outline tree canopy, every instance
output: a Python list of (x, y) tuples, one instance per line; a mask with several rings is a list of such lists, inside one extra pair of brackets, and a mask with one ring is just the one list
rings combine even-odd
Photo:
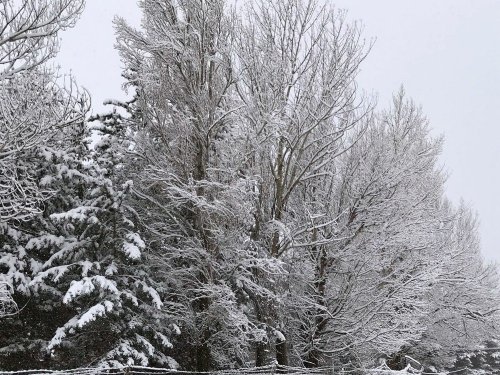
[(141, 27), (135, 29), (122, 18), (115, 18), (116, 44), (131, 97), (127, 102), (108, 100), (109, 112), (90, 116), (90, 96), (73, 81), (64, 86), (45, 63), (56, 53), (59, 32), (74, 25), (84, 6), (83, 1), (5, 0), (0, 7), (0, 332), (0, 370), (138, 365), (201, 371), (269, 365), (308, 367), (333, 366), (350, 372), (385, 364), (394, 369), (405, 368), (408, 356), (435, 371), (478, 358), (480, 354), (459, 355), (498, 336), (499, 308), (498, 270), (481, 258), (476, 216), (464, 203), (456, 206), (445, 197), (445, 177), (438, 159), (444, 139), (432, 136), (424, 112), (400, 88), (389, 108), (382, 109), (357, 86), (357, 75), (372, 45), (363, 40), (361, 24), (348, 22), (344, 12), (317, 0), (250, 1), (237, 8), (222, 0), (143, 0), (138, 3), (143, 14)]

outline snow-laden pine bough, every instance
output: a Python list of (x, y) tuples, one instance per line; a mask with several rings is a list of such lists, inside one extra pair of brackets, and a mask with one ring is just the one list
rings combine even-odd
[(16, 302), (12, 299), (13, 289), (11, 285), (4, 281), (0, 281), (0, 318), (1, 318), (15, 314), (19, 311)]

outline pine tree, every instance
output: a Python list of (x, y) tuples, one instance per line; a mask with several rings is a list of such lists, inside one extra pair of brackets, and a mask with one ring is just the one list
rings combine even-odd
[(124, 131), (118, 113), (100, 117), (101, 122), (95, 129), (101, 134), (95, 152), (91, 153), (88, 146), (90, 129), (85, 123), (63, 129), (56, 141), (37, 150), (39, 185), (53, 192), (53, 196), (46, 202), (43, 214), (17, 226), (4, 226), (2, 234), (5, 238), (0, 259), (3, 267), (7, 267), (19, 305), (25, 306), (18, 315), (2, 323), (11, 334), (3, 337), (1, 345), (9, 368), (15, 368), (22, 358), (22, 366), (52, 368), (64, 368), (81, 366), (130, 364), (176, 366), (175, 362), (165, 354), (172, 347), (168, 337), (170, 329), (161, 310), (163, 304), (157, 291), (153, 288), (145, 264), (145, 244), (135, 229), (124, 202), (131, 187), (131, 181), (120, 181), (122, 164)]

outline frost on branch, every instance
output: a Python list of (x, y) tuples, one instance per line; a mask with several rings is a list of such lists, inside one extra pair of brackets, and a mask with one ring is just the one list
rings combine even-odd
[(84, 0), (44, 0), (38, 1), (32, 0), (8, 1), (4, 0), (0, 4), (0, 24), (2, 28), (0, 36), (0, 80), (10, 78), (21, 72), (31, 70), (44, 63), (49, 59), (55, 56), (58, 50), (58, 33), (67, 28), (72, 27), (83, 10)]
[(12, 218), (23, 219), (40, 212), (40, 204), (47, 196), (47, 191), (39, 188), (34, 179), (33, 172), (24, 162), (28, 152), (45, 143), (60, 127), (82, 119), (87, 107), (83, 100), (78, 110), (80, 95), (72, 91), (75, 86), (58, 87), (52, 73), (43, 67), (44, 63), (56, 54), (58, 47), (58, 32), (72, 26), (83, 8), (83, 0), (67, 0), (41, 1), (29, 0), (9, 1), (0, 2), (0, 174), (0, 223)]

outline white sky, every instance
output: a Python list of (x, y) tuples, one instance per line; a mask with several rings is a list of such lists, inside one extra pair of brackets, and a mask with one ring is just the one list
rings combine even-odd
[[(444, 134), (446, 140), (442, 159), (450, 176), (447, 186), (447, 195), (457, 203), (462, 196), (479, 214), (483, 253), (487, 259), (500, 261), (500, 252), (496, 245), (500, 242), (500, 230), (497, 226), (497, 218), (500, 213), (500, 164), (497, 159), (500, 142), (500, 0), (336, 0), (337, 7), (348, 10), (348, 19), (363, 21), (366, 40), (377, 37), (376, 43), (363, 65), (359, 81), (361, 88), (378, 93), (380, 107), (388, 107), (392, 93), (403, 84), (408, 95), (421, 105), (436, 134)], [(114, 47), (114, 33), (111, 22), (116, 13), (138, 26), (140, 15), (135, 0), (87, 0), (86, 10), (76, 27), (62, 34), (61, 52), (56, 61), (61, 67), (61, 73), (71, 72), (80, 84), (89, 90), (92, 95), (95, 110), (102, 111), (102, 101), (107, 98), (124, 99), (127, 95), (121, 91), (121, 64)]]

